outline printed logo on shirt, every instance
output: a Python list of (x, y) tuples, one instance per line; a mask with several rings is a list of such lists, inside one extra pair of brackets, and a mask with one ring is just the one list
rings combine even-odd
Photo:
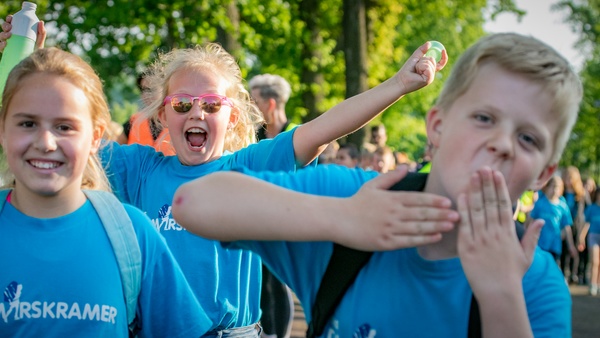
[[(364, 324), (359, 327), (355, 331), (352, 336), (354, 338), (375, 338), (377, 333), (375, 329), (371, 328), (370, 324)], [(327, 331), (324, 337), (331, 338), (340, 338), (339, 329), (339, 321), (333, 318), (331, 327)]]
[(36, 319), (40, 318), (47, 319), (74, 319), (81, 320), (100, 321), (115, 324), (115, 319), (117, 315), (117, 310), (114, 306), (94, 304), (87, 304), (81, 305), (76, 302), (69, 303), (58, 301), (38, 301), (26, 302), (21, 299), (23, 286), (15, 281), (12, 281), (5, 289), (3, 295), (3, 301), (0, 305), (0, 315), (6, 324), (9, 320)]
[(376, 332), (374, 329), (373, 330), (369, 324), (362, 324), (353, 334), (353, 338), (373, 338), (376, 336)]
[(158, 210), (158, 218), (152, 218), (151, 220), (154, 226), (159, 232), (166, 231), (181, 231), (185, 229), (176, 222), (171, 216), (171, 205), (166, 204)]

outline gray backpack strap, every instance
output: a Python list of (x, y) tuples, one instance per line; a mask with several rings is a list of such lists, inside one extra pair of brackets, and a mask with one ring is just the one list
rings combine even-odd
[(90, 190), (83, 190), (97, 212), (101, 220), (112, 245), (120, 271), (122, 281), (122, 285), (126, 303), (127, 317), (130, 332), (135, 332), (135, 322), (137, 302), (141, 287), (142, 265), (141, 252), (135, 232), (130, 218), (122, 204), (113, 194), (104, 191)]

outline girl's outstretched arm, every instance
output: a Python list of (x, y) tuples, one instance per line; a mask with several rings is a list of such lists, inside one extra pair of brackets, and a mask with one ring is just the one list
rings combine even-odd
[(427, 42), (416, 50), (397, 73), (392, 77), (375, 87), (345, 100), (318, 117), (298, 127), (295, 132), (293, 142), (297, 163), (303, 165), (310, 163), (322, 152), (329, 143), (361, 128), (391, 105), (407, 94), (417, 90), (432, 83), (435, 77), (436, 71), (440, 71), (448, 63), (448, 54), (443, 50), (441, 59), (437, 64), (433, 57), (424, 56), (432, 43)]
[[(439, 196), (418, 192), (393, 192), (386, 189), (405, 176), (406, 170), (399, 170), (375, 178), (363, 185), (358, 192), (348, 198), (326, 197), (296, 192), (237, 172), (220, 172), (211, 174), (182, 185), (175, 194), (172, 209), (173, 216), (178, 223), (197, 235), (223, 241), (248, 240), (323, 241), (331, 241), (360, 250), (389, 250), (432, 243), (440, 240), (443, 232), (451, 230), (454, 222), (458, 221), (458, 213), (450, 208), (450, 200)], [(261, 173), (263, 180), (280, 175), (297, 175), (307, 170), (294, 174), (282, 173)]]

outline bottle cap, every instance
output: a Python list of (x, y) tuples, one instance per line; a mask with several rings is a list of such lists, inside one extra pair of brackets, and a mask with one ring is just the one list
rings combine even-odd
[(438, 62), (440, 61), (442, 56), (442, 51), (446, 48), (440, 42), (436, 41), (430, 41), (431, 45), (430, 49), (425, 53), (425, 56), (429, 56), (432, 57)]

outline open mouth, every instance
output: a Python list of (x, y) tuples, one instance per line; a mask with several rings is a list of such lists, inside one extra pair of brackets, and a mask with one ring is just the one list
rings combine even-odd
[(35, 160), (31, 160), (27, 162), (32, 166), (39, 169), (53, 169), (58, 167), (61, 165), (60, 162), (52, 161), (43, 161)]
[(205, 145), (207, 138), (207, 132), (200, 128), (192, 128), (185, 132), (186, 139), (189, 145), (193, 148), (197, 149), (201, 149)]

